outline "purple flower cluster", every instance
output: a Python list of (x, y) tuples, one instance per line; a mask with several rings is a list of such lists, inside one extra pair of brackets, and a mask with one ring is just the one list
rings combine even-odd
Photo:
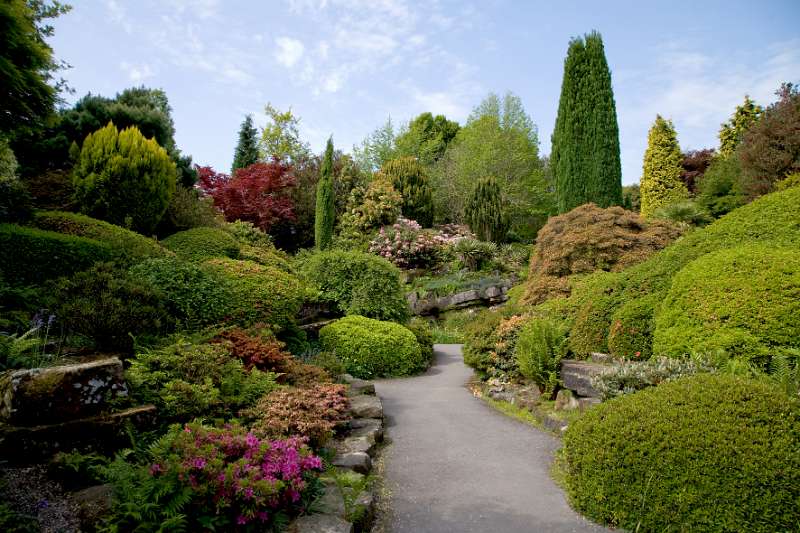
[(369, 251), (387, 259), (400, 267), (405, 269), (426, 268), (436, 265), (441, 259), (443, 250), (451, 244), (450, 237), (433, 230), (423, 230), (419, 224), (415, 221), (399, 217), (396, 223), (390, 226), (384, 226), (370, 244)]
[(223, 514), (239, 526), (255, 522), (267, 523), (275, 511), (297, 508), (310, 476), (322, 470), (322, 460), (311, 453), (304, 439), (298, 438), (275, 440), (260, 439), (239, 425), (228, 425), (223, 428), (212, 428), (197, 423), (186, 425), (182, 431), (174, 431), (168, 449), (157, 457), (149, 469), (151, 476), (169, 476), (191, 486), (193, 491), (192, 505), (202, 507), (203, 513)]

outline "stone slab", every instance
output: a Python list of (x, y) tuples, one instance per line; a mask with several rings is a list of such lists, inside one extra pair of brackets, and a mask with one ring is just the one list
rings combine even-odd
[(334, 459), (332, 463), (335, 466), (339, 468), (349, 469), (365, 475), (369, 473), (372, 464), (370, 456), (366, 453), (362, 452), (356, 452), (352, 453), (348, 453), (338, 454)]
[(108, 408), (108, 400), (117, 397), (126, 396), (128, 392), (124, 379), (122, 362), (116, 356), (83, 363), (13, 371), (0, 378), (0, 419), (16, 426), (34, 426), (52, 423), (58, 423), (93, 416)]
[(363, 395), (351, 397), (351, 405), (350, 409), (351, 413), (354, 418), (374, 418), (383, 419), (383, 409), (381, 400), (377, 396)]
[(326, 514), (314, 514), (303, 516), (294, 521), (289, 527), (289, 531), (293, 533), (353, 533), (354, 529), (353, 524), (337, 516)]
[(384, 431), (382, 419), (368, 418), (355, 418), (350, 421), (349, 425), (350, 429), (349, 434), (352, 437), (367, 437), (373, 440), (373, 444), (378, 443), (383, 441)]
[(581, 397), (587, 397), (600, 398), (600, 394), (592, 385), (592, 377), (602, 373), (608, 366), (601, 364), (587, 361), (569, 360), (562, 360), (561, 372), (561, 376), (564, 387), (571, 390)]

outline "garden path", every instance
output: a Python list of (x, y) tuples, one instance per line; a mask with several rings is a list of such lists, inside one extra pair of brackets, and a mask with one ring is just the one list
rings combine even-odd
[(558, 439), (500, 413), (473, 396), (465, 386), (473, 371), (463, 364), (460, 345), (435, 345), (435, 365), (424, 375), (408, 378), (376, 381), (376, 389), (383, 401), (388, 433), (391, 443), (386, 452), (386, 484), (390, 493), (392, 513), (391, 530), (397, 533), (410, 532), (441, 533), (482, 532), (505, 533), (524, 532), (597, 532), (606, 530), (580, 517), (568, 505), (562, 492), (548, 474), (553, 455), (559, 444)]

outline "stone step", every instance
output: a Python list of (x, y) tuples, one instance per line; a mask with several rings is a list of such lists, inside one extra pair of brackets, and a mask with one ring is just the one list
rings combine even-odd
[(579, 396), (584, 397), (600, 398), (600, 393), (591, 385), (591, 379), (608, 368), (608, 366), (603, 364), (586, 361), (570, 360), (566, 359), (561, 361), (561, 377), (564, 387), (573, 391)]
[(90, 449), (101, 453), (110, 454), (123, 447), (130, 445), (129, 436), (125, 428), (129, 422), (137, 429), (148, 429), (153, 426), (156, 416), (156, 408), (152, 405), (145, 405), (115, 413), (54, 424), (34, 426), (16, 426), (0, 424), (0, 459), (7, 460), (16, 463), (31, 463), (50, 457), (59, 451), (68, 451), (74, 449), (85, 450)]
[(368, 418), (383, 419), (383, 413), (382, 402), (377, 396), (367, 395), (358, 395), (360, 396), (355, 396), (350, 399), (351, 407), (350, 406), (351, 415), (355, 418)]

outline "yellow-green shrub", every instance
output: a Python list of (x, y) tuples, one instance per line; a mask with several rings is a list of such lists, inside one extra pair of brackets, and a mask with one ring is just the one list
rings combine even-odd
[(426, 369), (430, 359), (423, 355), (416, 337), (408, 328), (392, 322), (386, 322), (355, 315), (345, 317), (320, 329), (320, 341), (324, 349), (334, 353), (342, 362), (349, 373), (356, 377), (369, 379), (376, 377), (408, 375)]
[(800, 251), (758, 244), (750, 244), (705, 255), (686, 266), (673, 278), (672, 286), (655, 317), (654, 352), (660, 355), (679, 356), (687, 353), (724, 351), (732, 357), (753, 361), (766, 370), (771, 355), (800, 347)]
[(236, 258), (239, 254), (239, 246), (234, 237), (222, 229), (209, 227), (198, 227), (176, 233), (163, 240), (162, 244), (182, 259), (197, 262), (216, 257), (223, 257)]

